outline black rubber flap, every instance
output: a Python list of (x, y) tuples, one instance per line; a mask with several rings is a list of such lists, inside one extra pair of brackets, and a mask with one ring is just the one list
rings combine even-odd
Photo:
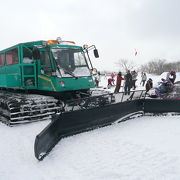
[(147, 113), (158, 113), (175, 112), (180, 112), (180, 100), (178, 99), (145, 99), (144, 108), (144, 112)]
[(130, 101), (114, 104), (107, 106), (96, 108), (85, 110), (76, 111), (60, 114), (62, 115), (57, 116), (57, 115), (53, 117), (53, 121), (38, 135), (36, 137), (34, 148), (35, 153), (35, 157), (39, 160), (42, 160), (51, 150), (58, 142), (61, 138), (79, 133), (85, 131), (91, 130), (92, 129), (109, 125), (121, 118), (130, 114), (137, 112), (142, 111), (143, 100), (133, 100), (135, 101)]

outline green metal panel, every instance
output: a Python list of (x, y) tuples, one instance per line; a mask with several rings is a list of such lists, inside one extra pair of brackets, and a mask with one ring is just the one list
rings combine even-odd
[(0, 66), (0, 87), (7, 87), (6, 82), (6, 67), (4, 66)]
[(4, 74), (6, 81), (6, 87), (13, 88), (21, 88), (21, 73), (19, 64), (15, 64), (17, 65), (11, 65), (5, 66), (5, 76)]
[(81, 90), (85, 89), (94, 88), (94, 82), (92, 78), (93, 77), (79, 77), (78, 79), (72, 78), (64, 78), (50, 77), (42, 75), (38, 75), (38, 82), (39, 87), (38, 88), (39, 90), (54, 91), (61, 92), (66, 91)]
[(56, 88), (54, 84), (54, 78), (56, 77), (50, 77), (43, 75), (38, 75), (38, 88), (39, 90), (50, 91), (54, 91), (55, 92), (60, 90)]
[[(55, 88), (58, 89), (60, 90), (58, 91), (65, 91), (80, 90), (92, 88), (94, 88), (94, 82), (92, 78), (93, 77), (80, 77), (76, 79), (74, 78), (61, 78), (63, 79), (58, 78), (56, 79)], [(61, 82), (62, 80), (64, 83), (63, 85)]]

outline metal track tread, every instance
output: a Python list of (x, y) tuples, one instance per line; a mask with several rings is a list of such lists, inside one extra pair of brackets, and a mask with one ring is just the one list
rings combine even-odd
[(54, 98), (50, 96), (46, 96), (33, 94), (33, 95), (8, 92), (4, 91), (0, 91), (0, 120), (4, 123), (10, 126), (12, 126), (16, 124), (20, 124), (24, 123), (37, 121), (41, 120), (50, 119), (51, 115), (62, 111), (62, 106), (57, 99)]

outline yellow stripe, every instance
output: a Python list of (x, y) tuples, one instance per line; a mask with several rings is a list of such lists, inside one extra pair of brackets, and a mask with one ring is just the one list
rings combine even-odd
[(50, 82), (52, 87), (55, 92), (56, 90), (52, 82), (52, 80), (40, 75), (38, 75), (38, 77), (45, 80)]

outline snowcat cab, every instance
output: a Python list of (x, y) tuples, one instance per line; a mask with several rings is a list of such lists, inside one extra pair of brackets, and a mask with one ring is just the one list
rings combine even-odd
[[(43, 43), (43, 41), (36, 45), (28, 44), (24, 45), (28, 48), (32, 48), (33, 59), (36, 61), (37, 71), (37, 86), (34, 88), (42, 92), (40, 93), (46, 92), (44, 93), (50, 92), (58, 95), (59, 96), (64, 97), (64, 93), (65, 94), (69, 93), (69, 95), (75, 92), (87, 92), (90, 88), (94, 88), (94, 83), (92, 78), (91, 71), (93, 69), (92, 64), (88, 55), (88, 50), (74, 44), (74, 42), (67, 41), (63, 41), (59, 42), (55, 40), (51, 40)], [(31, 79), (26, 79), (25, 82), (26, 89), (29, 89), (27, 81)]]

